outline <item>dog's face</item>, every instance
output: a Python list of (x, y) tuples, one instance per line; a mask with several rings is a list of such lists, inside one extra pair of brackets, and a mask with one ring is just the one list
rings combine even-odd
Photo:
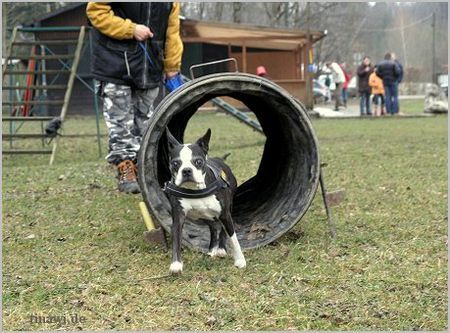
[(188, 188), (197, 189), (205, 187), (206, 162), (211, 134), (211, 130), (209, 128), (205, 135), (200, 138), (193, 144), (182, 144), (177, 141), (168, 130), (166, 131), (167, 135), (169, 152), (169, 165), (173, 182), (178, 186)]

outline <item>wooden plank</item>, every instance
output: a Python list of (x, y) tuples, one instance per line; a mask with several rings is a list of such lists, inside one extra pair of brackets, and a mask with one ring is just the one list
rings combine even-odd
[(10, 149), (6, 150), (2, 150), (2, 153), (5, 154), (51, 154), (52, 152), (52, 150), (37, 149)]
[(2, 121), (49, 121), (53, 119), (55, 117), (45, 116), (36, 116), (22, 117), (18, 117), (4, 116), (3, 118), (2, 116)]
[(16, 133), (14, 134), (2, 134), (2, 138), (4, 139), (19, 138), (45, 138), (46, 136), (45, 134), (33, 133)]
[(7, 53), (5, 58), (5, 62), (3, 66), (2, 73), (2, 78), (4, 78), (6, 69), (8, 68), (8, 61), (9, 61), (12, 50), (12, 44), (15, 40), (18, 28), (16, 26), (13, 30), (11, 41), (7, 50)]
[(5, 75), (12, 75), (31, 74), (39, 75), (42, 74), (50, 74), (48, 75), (57, 74), (70, 74), (71, 71), (69, 70), (35, 70), (37, 71), (29, 70), (6, 70), (5, 73)]
[(64, 100), (47, 100), (43, 101), (22, 101), (8, 102), (10, 101), (3, 102), (2, 100), (2, 105), (6, 105), (9, 106), (14, 105), (12, 106), (19, 105), (26, 105), (24, 104), (33, 105), (62, 105), (64, 102)]
[(301, 41), (305, 42), (306, 35), (281, 35), (259, 36), (247, 36), (243, 37), (233, 36), (216, 36), (206, 37), (208, 36), (202, 37), (183, 37), (183, 42), (209, 42), (213, 41), (228, 42), (241, 42), (242, 40), (249, 41), (265, 41), (282, 40), (287, 42), (292, 41), (301, 42)]
[(64, 54), (62, 55), (44, 55), (46, 56), (38, 55), (29, 56), (23, 55), (11, 55), (11, 58), (15, 59), (28, 60), (63, 60), (75, 58), (73, 54)]
[(247, 50), (246, 45), (244, 40), (242, 43), (242, 71), (245, 73), (247, 73)]
[(9, 90), (28, 89), (43, 90), (47, 89), (51, 90), (60, 89), (66, 89), (67, 87), (67, 85), (47, 85), (43, 86), (39, 85), (32, 85), (30, 86), (3, 86), (2, 89)]
[[(60, 115), (61, 123), (64, 123), (65, 118), (68, 108), (71, 96), (77, 70), (79, 62), (81, 55), (83, 43), (85, 36), (85, 27), (81, 26), (76, 49), (74, 54), (74, 58), (71, 69), (71, 74), (68, 81), (67, 88), (64, 98), (64, 103), (62, 107), (61, 113)], [(53, 142), (52, 153), (50, 158), (49, 165), (53, 164), (56, 152), (57, 146), (60, 138), (58, 135)]]
[[(2, 138), (4, 139), (17, 138), (45, 138), (46, 136), (45, 134), (33, 133), (17, 133), (15, 134), (2, 134)], [(65, 139), (66, 138), (84, 138), (97, 137), (97, 134), (93, 133), (89, 133), (87, 134), (64, 134)], [(109, 135), (107, 134), (102, 134), (99, 136), (103, 137), (107, 137)], [(213, 109), (216, 110), (216, 108)]]
[(77, 42), (77, 40), (41, 40), (37, 41), (26, 41), (14, 42), (13, 45), (21, 46), (32, 45), (61, 45), (76, 44)]

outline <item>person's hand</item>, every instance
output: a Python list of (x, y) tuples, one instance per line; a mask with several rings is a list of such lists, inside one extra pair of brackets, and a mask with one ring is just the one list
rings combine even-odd
[(153, 37), (153, 33), (151, 31), (147, 26), (139, 24), (136, 25), (136, 26), (133, 34), (135, 39), (139, 41), (143, 41), (149, 38), (151, 38)]
[(177, 72), (167, 72), (166, 74), (165, 72), (165, 76), (168, 80), (169, 79), (177, 75), (179, 73)]
[(165, 86), (168, 91), (171, 92), (182, 86), (184, 82), (181, 74), (177, 72), (168, 72), (167, 74), (166, 72)]
[(367, 72), (371, 69), (370, 68), (368, 65), (365, 69), (366, 73)]

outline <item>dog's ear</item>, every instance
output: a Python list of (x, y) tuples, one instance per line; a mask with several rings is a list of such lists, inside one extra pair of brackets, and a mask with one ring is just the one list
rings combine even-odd
[(171, 150), (177, 146), (181, 144), (177, 140), (170, 132), (168, 128), (166, 130), (166, 135), (168, 143), (168, 147), (170, 151)]
[(209, 144), (211, 136), (211, 131), (212, 130), (208, 129), (204, 136), (203, 136), (197, 140), (196, 144), (200, 146), (204, 152), (206, 155), (209, 149)]

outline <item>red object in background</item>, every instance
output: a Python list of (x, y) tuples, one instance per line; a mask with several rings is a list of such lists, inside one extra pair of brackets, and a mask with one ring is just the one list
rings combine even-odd
[[(27, 88), (24, 93), (23, 100), (25, 102), (30, 102), (33, 98), (33, 90), (29, 88)], [(29, 87), (34, 83), (35, 78), (35, 74), (33, 73), (28, 73), (26, 79), (26, 86)], [(28, 116), (30, 112), (31, 106), (30, 108), (30, 104), (24, 104), (23, 107), (22, 112), (22, 116)], [(28, 65), (28, 70), (30, 71), (34, 71), (35, 69), (36, 62), (34, 59), (30, 59)], [(31, 55), (35, 55), (35, 46), (33, 46), (31, 50)]]
[(264, 76), (267, 75), (267, 72), (264, 66), (258, 66), (256, 70), (256, 75), (260, 76)]
[(339, 65), (341, 68), (343, 72), (345, 77), (345, 81), (343, 85), (344, 90), (346, 88), (347, 88), (352, 76), (351, 75), (350, 73), (345, 70), (345, 66), (342, 65), (344, 64), (339, 64)]

